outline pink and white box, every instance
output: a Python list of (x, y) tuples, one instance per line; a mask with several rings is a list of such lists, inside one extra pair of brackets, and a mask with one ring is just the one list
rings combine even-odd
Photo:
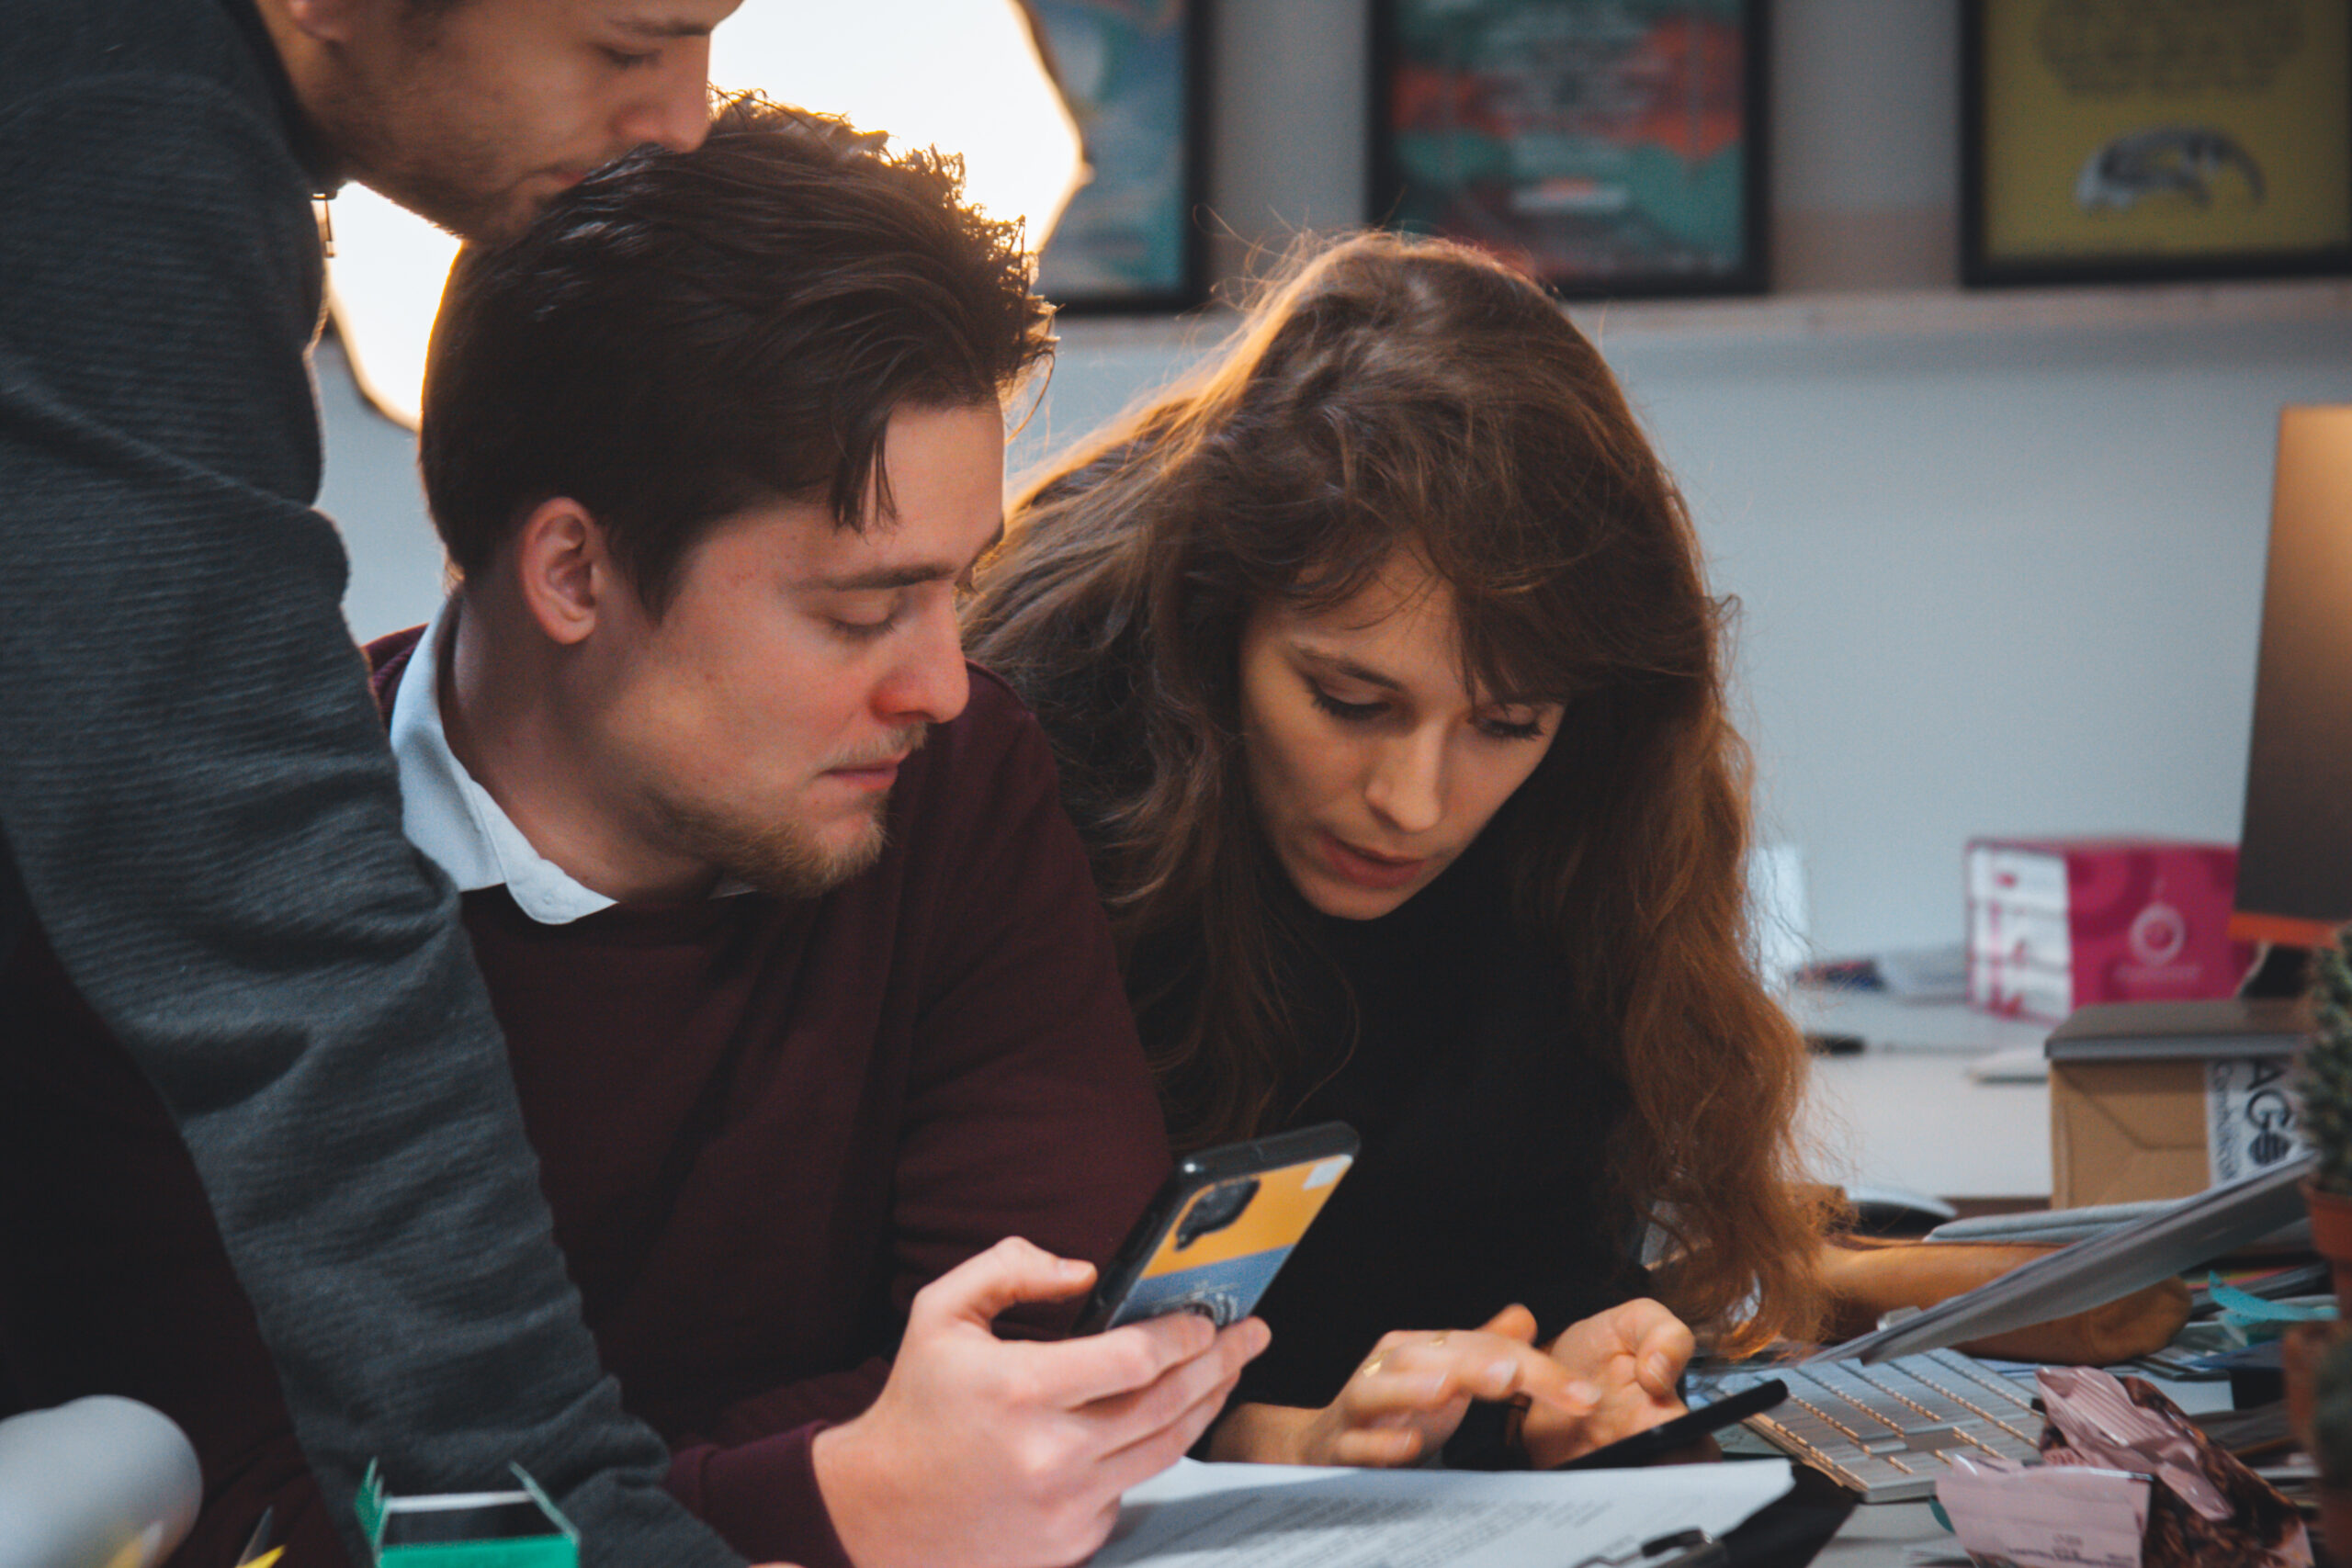
[(2252, 960), (2253, 948), (2227, 938), (2237, 859), (2234, 846), (2145, 838), (1973, 839), (1965, 851), (1970, 1002), (1979, 1010), (2061, 1022), (2081, 1005), (2102, 1002), (2218, 998), (2232, 995)]

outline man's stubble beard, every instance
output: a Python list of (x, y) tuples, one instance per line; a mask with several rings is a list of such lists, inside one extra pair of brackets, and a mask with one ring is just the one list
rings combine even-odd
[[(888, 845), (887, 815), (892, 791), (876, 792), (854, 841), (827, 848), (807, 824), (788, 817), (749, 822), (740, 813), (650, 790), (650, 803), (672, 842), (718, 871), (722, 880), (738, 882), (779, 898), (802, 899), (822, 897), (874, 866)], [(928, 726), (898, 741), (884, 756), (910, 755), (925, 742)], [(836, 765), (856, 766), (882, 757), (851, 759)]]
[(434, 58), (428, 43), (411, 57), (408, 73), (397, 81), (368, 83), (345, 74), (313, 109), (343, 173), (459, 239), (477, 243), (503, 243), (526, 229), (534, 210), (515, 210), (512, 187), (502, 185), (501, 152), (490, 140), (450, 127), (420, 88), (420, 78), (432, 69)]
[(828, 848), (804, 823), (790, 820), (753, 824), (691, 802), (662, 798), (653, 803), (672, 841), (718, 871), (722, 881), (738, 882), (783, 899), (805, 899), (823, 896), (872, 867), (886, 847), (887, 793), (874, 803), (854, 840)]

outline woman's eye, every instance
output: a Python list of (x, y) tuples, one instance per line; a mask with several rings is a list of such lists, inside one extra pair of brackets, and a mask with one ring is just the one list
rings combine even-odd
[(1363, 722), (1376, 718), (1386, 711), (1386, 703), (1378, 701), (1361, 703), (1344, 701), (1333, 695), (1318, 685), (1309, 685), (1313, 703), (1318, 708), (1337, 718), (1350, 722)]
[(660, 59), (658, 51), (633, 51), (607, 47), (603, 51), (614, 66), (622, 70), (633, 70), (650, 67)]
[(1503, 740), (1531, 740), (1542, 739), (1545, 732), (1545, 723), (1540, 718), (1515, 720), (1491, 716), (1476, 721), (1480, 732), (1492, 739)]

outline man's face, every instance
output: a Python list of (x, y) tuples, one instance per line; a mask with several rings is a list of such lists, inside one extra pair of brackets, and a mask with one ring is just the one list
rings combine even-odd
[(325, 72), (304, 98), (351, 175), (463, 238), (490, 243), (512, 237), (557, 193), (624, 152), (649, 141), (683, 152), (699, 144), (707, 128), (708, 35), (741, 0), (453, 0), (446, 6), (419, 7), (413, 0), (354, 0), (341, 10)]
[(724, 521), (684, 558), (676, 595), (658, 622), (625, 590), (609, 617), (601, 609), (577, 686), (594, 804), (629, 860), (705, 869), (788, 897), (810, 897), (869, 866), (882, 847), (883, 816), (900, 761), (922, 743), (927, 726), (955, 718), (968, 697), (955, 605), (957, 585), (1001, 531), (1002, 412), (992, 403), (975, 407), (900, 409), (888, 423), (885, 461), (896, 514), (871, 515), (862, 534), (840, 526), (821, 505), (782, 504), (755, 508)]

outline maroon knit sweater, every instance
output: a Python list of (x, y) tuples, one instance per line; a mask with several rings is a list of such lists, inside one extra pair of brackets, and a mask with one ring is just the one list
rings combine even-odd
[[(880, 1388), (910, 1297), (922, 1283), (1007, 1234), (1099, 1262), (1145, 1203), (1166, 1166), (1161, 1126), (1089, 872), (1035, 724), (994, 678), (975, 670), (969, 708), (908, 761), (892, 793), (887, 850), (875, 868), (821, 900), (787, 902), (752, 894), (675, 907), (617, 907), (565, 926), (539, 926), (495, 887), (465, 895), (464, 915), (500, 1021), (554, 1223), (592, 1330), (628, 1405), (673, 1446), (670, 1487), (748, 1556), (827, 1568), (846, 1562), (815, 1486), (808, 1444), (824, 1424), (858, 1412)], [(169, 1116), (35, 941), (25, 943), (0, 990), (0, 1393), (31, 1409), (101, 1390), (147, 1399), (189, 1430), (207, 1468), (208, 1508), (179, 1564), (225, 1563), (269, 1502), (294, 1562), (334, 1562), (341, 1555), (302, 1465), (271, 1369)], [(371, 647), (386, 712), (415, 633)]]

